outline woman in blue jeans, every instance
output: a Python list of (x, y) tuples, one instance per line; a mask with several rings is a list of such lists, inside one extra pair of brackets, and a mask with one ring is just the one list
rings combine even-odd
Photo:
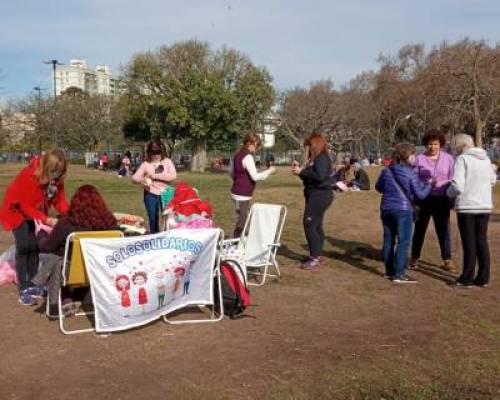
[(382, 194), (381, 209), (381, 216), (384, 233), (383, 255), (386, 271), (386, 276), (395, 283), (414, 283), (417, 281), (405, 275), (408, 252), (412, 237), (414, 214), (414, 200), (427, 198), (431, 190), (431, 185), (422, 183), (418, 178), (412, 168), (415, 157), (415, 146), (405, 143), (400, 143), (395, 146), (392, 156), (391, 165), (382, 171), (375, 186), (376, 190)]
[(173, 163), (166, 155), (166, 149), (162, 142), (158, 139), (153, 139), (148, 143), (146, 153), (146, 158), (132, 177), (132, 182), (144, 185), (144, 201), (149, 221), (150, 233), (155, 233), (159, 232), (160, 214), (161, 202), (160, 193), (170, 185), (176, 178), (176, 171)]

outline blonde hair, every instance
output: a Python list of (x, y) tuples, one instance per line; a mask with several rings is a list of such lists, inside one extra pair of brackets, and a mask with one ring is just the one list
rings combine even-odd
[(457, 134), (453, 139), (453, 146), (456, 152), (461, 154), (463, 151), (469, 148), (474, 147), (474, 142), (471, 136), (467, 134)]
[(55, 148), (47, 152), (46, 152), (41, 156), (39, 164), (35, 172), (35, 176), (42, 185), (48, 184), (52, 180), (51, 174), (54, 172), (58, 172), (62, 175), (58, 180), (64, 180), (67, 170), (67, 163), (65, 155), (63, 151), (59, 148)]

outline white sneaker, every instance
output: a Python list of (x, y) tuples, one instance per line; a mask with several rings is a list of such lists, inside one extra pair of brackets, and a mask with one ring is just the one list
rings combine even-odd
[(419, 282), (415, 279), (411, 278), (407, 276), (403, 276), (405, 277), (394, 278), (392, 281), (392, 282), (400, 284), (409, 283), (417, 283)]

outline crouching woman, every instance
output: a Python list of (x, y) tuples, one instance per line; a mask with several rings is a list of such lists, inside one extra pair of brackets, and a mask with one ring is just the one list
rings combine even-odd
[(405, 143), (395, 145), (390, 166), (382, 170), (375, 187), (382, 196), (380, 209), (384, 235), (383, 240), (383, 256), (387, 277), (395, 283), (413, 283), (417, 281), (406, 276), (405, 272), (408, 250), (411, 243), (415, 210), (414, 203), (416, 199), (425, 199), (429, 194), (432, 187), (428, 184), (423, 184), (413, 170), (412, 165), (415, 159), (415, 146)]
[(19, 293), (19, 303), (28, 306), (36, 304), (35, 296), (42, 295), (32, 285), (31, 281), (37, 272), (39, 260), (39, 254), (35, 232), (35, 220), (50, 226), (54, 226), (58, 220), (48, 216), (49, 208), (54, 207), (58, 212), (65, 214), (68, 208), (65, 194), (64, 185), (67, 168), (67, 162), (63, 151), (59, 149), (54, 149), (39, 157), (35, 157), (25, 169), (24, 167), (6, 189), (5, 196), (0, 212), (0, 222), (7, 231), (12, 231), (15, 240), (16, 252), (15, 261)]

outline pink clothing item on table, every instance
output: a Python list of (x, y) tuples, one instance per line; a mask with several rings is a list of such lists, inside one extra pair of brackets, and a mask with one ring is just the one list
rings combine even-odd
[(213, 227), (213, 223), (211, 219), (192, 219), (194, 220), (186, 221), (182, 221), (178, 223), (175, 227), (177, 229), (183, 228), (188, 229), (198, 229), (211, 228)]
[[(159, 162), (157, 167), (154, 163), (145, 161), (140, 166), (136, 172), (132, 177), (132, 181), (139, 184), (144, 184), (147, 178), (151, 179), (152, 183), (149, 185), (149, 193), (157, 195), (168, 186), (170, 182), (176, 179), (176, 171), (173, 163), (169, 158), (165, 158)], [(163, 171), (158, 171), (161, 169), (160, 165), (163, 166)]]
[(454, 160), (452, 156), (444, 151), (440, 151), (439, 158), (436, 160), (432, 160), (424, 154), (420, 154), (417, 156), (413, 167), (415, 172), (418, 176), (420, 181), (425, 184), (429, 183), (434, 176), (437, 181), (435, 186), (431, 189), (431, 194), (438, 195), (443, 195), (449, 182), (450, 182), (453, 177), (454, 169)]

